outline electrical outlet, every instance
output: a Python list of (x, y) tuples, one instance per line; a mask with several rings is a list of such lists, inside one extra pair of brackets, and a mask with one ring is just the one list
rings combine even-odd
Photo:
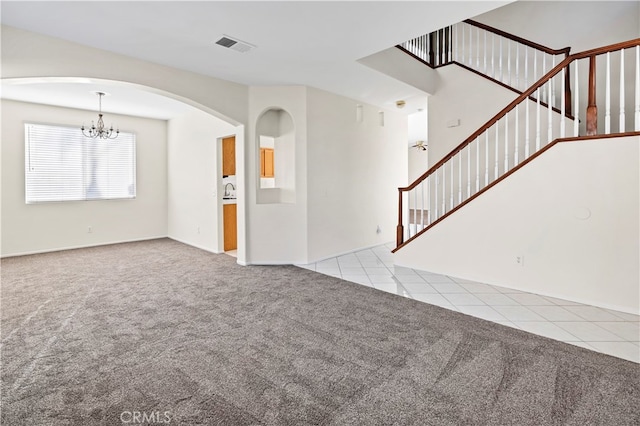
[(93, 232), (92, 227), (93, 226), (88, 226), (87, 231), (87, 233), (91, 233)]
[(516, 263), (521, 266), (524, 266), (524, 256), (522, 255), (518, 255), (520, 256), (516, 256)]

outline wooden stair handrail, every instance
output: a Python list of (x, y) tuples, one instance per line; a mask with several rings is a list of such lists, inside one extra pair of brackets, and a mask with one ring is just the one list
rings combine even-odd
[(543, 76), (535, 83), (509, 104), (475, 132), (434, 165), (407, 187), (401, 187), (397, 189), (402, 192), (412, 190), (436, 170), (472, 142), (480, 135), (523, 101), (529, 97), (540, 87), (575, 60), (598, 56), (602, 54), (640, 45), (640, 38), (628, 41), (614, 44), (570, 55)]
[[(428, 53), (428, 59), (424, 59), (420, 57), (401, 45), (396, 45), (397, 48), (430, 68), (434, 69), (453, 64), (456, 64), (478, 75), (519, 94), (523, 93), (520, 90), (500, 80), (474, 69), (459, 61), (451, 59), (443, 60), (443, 54), (449, 51), (449, 39), (451, 30), (451, 26), (431, 32), (427, 35), (431, 43), (431, 47)], [(568, 56), (571, 48), (567, 47), (559, 49), (553, 49), (523, 38), (479, 22), (469, 19), (462, 21), (467, 24), (508, 39), (541, 52), (555, 56), (560, 55)], [(565, 99), (568, 101), (571, 97), (571, 80), (570, 73), (567, 72), (565, 79)], [(567, 108), (565, 113), (568, 118), (573, 119), (571, 107), (571, 103), (567, 102)], [(435, 53), (433, 47), (436, 39), (435, 34), (441, 34)], [(434, 58), (439, 57), (438, 65), (435, 65)]]
[(570, 51), (570, 47), (567, 47), (559, 49), (553, 49), (539, 44), (529, 40), (506, 32), (490, 26), (470, 19), (462, 21), (468, 24), (482, 29), (496, 34), (503, 37), (517, 42), (552, 55), (557, 55), (564, 54), (568, 56)]
[[(461, 22), (463, 22), (476, 27), (522, 44), (551, 55), (557, 55), (564, 54), (565, 57), (569, 55), (571, 47), (567, 47), (559, 49), (553, 49), (535, 42), (529, 40), (506, 32), (490, 26), (470, 19), (467, 19)], [(434, 66), (433, 63), (433, 52), (430, 52), (430, 62), (424, 60), (400, 45), (394, 46), (412, 57), (433, 69), (453, 63), (458, 63), (453, 61)], [(444, 28), (428, 33), (431, 35), (437, 32), (447, 30)]]
[(499, 183), (504, 180), (509, 176), (513, 174), (554, 146), (559, 143), (596, 139), (602, 139), (622, 137), (633, 136), (640, 136), (640, 131), (633, 131), (624, 133), (612, 134), (607, 134), (573, 137), (557, 138), (508, 171), (473, 195), (433, 222), (394, 248), (391, 252), (394, 253), (418, 237), (426, 232), (458, 210), (480, 196)]

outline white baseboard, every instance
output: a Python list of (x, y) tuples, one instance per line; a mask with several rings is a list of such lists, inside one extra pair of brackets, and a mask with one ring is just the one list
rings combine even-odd
[[(360, 251), (369, 249), (383, 245), (393, 242), (394, 241), (388, 241), (384, 242), (353, 249), (324, 257), (315, 260), (311, 260), (306, 263), (307, 264), (315, 263), (319, 262), (336, 257), (354, 253)], [(295, 264), (301, 264), (300, 262)], [(391, 252), (391, 250), (388, 251)]]
[(215, 254), (223, 254), (224, 252), (214, 250), (208, 247), (207, 247), (197, 244), (192, 243), (172, 236), (168, 236), (167, 238), (181, 243), (187, 245)]
[(105, 242), (91, 244), (72, 246), (68, 246), (53, 248), (23, 252), (7, 254), (0, 255), (0, 258), (7, 258), (23, 256), (46, 253), (70, 250), (85, 248), (95, 247), (118, 244), (135, 242), (153, 240), (157, 239), (168, 238), (167, 234), (161, 236), (157, 236), (133, 239), (124, 240), (120, 240)]

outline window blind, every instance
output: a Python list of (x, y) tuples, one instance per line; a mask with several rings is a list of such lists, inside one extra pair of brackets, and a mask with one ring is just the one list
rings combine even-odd
[(27, 204), (44, 202), (117, 199), (131, 199), (136, 197), (136, 145), (135, 134), (120, 132), (117, 139), (109, 140), (85, 138), (79, 128), (26, 123), (25, 128), (25, 191)]

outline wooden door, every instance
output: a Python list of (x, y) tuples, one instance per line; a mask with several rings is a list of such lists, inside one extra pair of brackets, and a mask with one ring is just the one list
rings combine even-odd
[(224, 243), (224, 251), (234, 250), (237, 249), (237, 204), (223, 204), (223, 221)]
[(231, 176), (236, 174), (236, 166), (235, 143), (235, 137), (234, 136), (222, 139), (222, 172), (223, 176)]

